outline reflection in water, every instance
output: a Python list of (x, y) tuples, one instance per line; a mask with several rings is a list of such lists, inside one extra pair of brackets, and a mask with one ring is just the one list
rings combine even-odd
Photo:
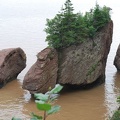
[(116, 73), (113, 78), (114, 79), (109, 79), (109, 82), (106, 82), (105, 87), (105, 103), (107, 110), (106, 116), (107, 115), (108, 116), (112, 116), (113, 112), (118, 108), (118, 105), (116, 101), (118, 96), (120, 95), (120, 84), (119, 79), (120, 81), (120, 73), (116, 72)]
[[(25, 101), (23, 97), (23, 92), (21, 88), (20, 90), (20, 85), (18, 81), (15, 80), (13, 81), (0, 90), (0, 120), (11, 120), (9, 119), (13, 117), (11, 116), (19, 116), (17, 117), (21, 116), (23, 108), (23, 103), (24, 105), (26, 101)], [(27, 117), (24, 113), (22, 117), (22, 118), (26, 118)]]

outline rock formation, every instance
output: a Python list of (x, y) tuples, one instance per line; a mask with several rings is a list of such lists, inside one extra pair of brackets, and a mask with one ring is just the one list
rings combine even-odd
[(119, 69), (120, 71), (120, 44), (119, 44), (116, 54), (114, 61), (114, 64), (118, 71)]
[(94, 39), (88, 39), (83, 42), (83, 43), (77, 45), (73, 45), (69, 47), (63, 49), (56, 52), (55, 50), (46, 48), (45, 50), (41, 51), (38, 55), (38, 59), (37, 61), (28, 72), (25, 77), (23, 83), (23, 88), (27, 89), (28, 90), (32, 93), (39, 92), (43, 92), (43, 93), (47, 91), (49, 87), (53, 87), (55, 84), (57, 78), (57, 83), (63, 84), (78, 85), (84, 85), (92, 83), (98, 79), (102, 82), (105, 80), (105, 70), (107, 57), (109, 52), (112, 41), (113, 27), (113, 22), (111, 21), (102, 29), (98, 32)]
[(88, 84), (93, 82), (99, 79), (102, 81), (106, 80), (105, 79), (105, 70), (107, 57), (109, 52), (111, 43), (112, 41), (113, 25), (112, 20), (110, 23), (105, 26), (102, 30), (98, 32), (96, 36), (93, 40), (89, 39), (83, 42), (82, 44), (78, 45), (74, 45), (64, 49), (59, 52), (59, 64), (58, 79), (58, 83), (62, 84), (79, 85), (84, 84)]
[(32, 94), (37, 92), (41, 92), (44, 93), (48, 91), (50, 87), (53, 88), (55, 86), (57, 77), (58, 65), (58, 57), (57, 53), (55, 49), (47, 48), (45, 49), (39, 53), (38, 53), (37, 57), (37, 61), (36, 62), (30, 69), (26, 75), (25, 75), (23, 83), (23, 88), (29, 90)]
[(4, 49), (0, 51), (0, 88), (2, 87), (8, 82), (17, 78), (18, 74), (26, 67), (26, 56), (24, 52), (21, 48), (11, 48), (7, 49)]

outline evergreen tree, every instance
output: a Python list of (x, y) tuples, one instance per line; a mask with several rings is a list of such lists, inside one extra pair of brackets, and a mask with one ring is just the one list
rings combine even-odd
[(64, 14), (70, 15), (71, 14), (72, 16), (73, 12), (73, 9), (74, 11), (73, 5), (70, 0), (67, 0), (64, 5), (65, 5), (65, 8), (62, 10), (64, 10)]
[(109, 12), (110, 12), (110, 8), (109, 8), (105, 6), (102, 8), (101, 8), (97, 3), (93, 12), (93, 26), (98, 30), (102, 28), (105, 24), (106, 23), (108, 23), (109, 22), (111, 18)]
[(46, 33), (48, 34), (46, 40), (47, 42), (48, 40), (49, 45), (56, 48), (62, 48), (70, 45), (74, 43), (75, 37), (75, 29), (76, 25), (75, 27), (76, 14), (73, 13), (73, 9), (74, 10), (72, 6), (72, 4), (70, 0), (67, 0), (64, 5), (65, 7), (66, 8), (62, 8), (61, 12), (58, 12), (60, 13), (56, 15), (54, 19), (50, 20), (48, 18), (46, 26), (47, 24), (48, 28), (45, 29)]
[(74, 44), (78, 44), (82, 42), (87, 38), (89, 37), (90, 39), (91, 37), (92, 41), (95, 36), (97, 31), (98, 31), (107, 23), (111, 20), (110, 13), (109, 15), (110, 10), (111, 9), (105, 6), (102, 9), (97, 3), (95, 7), (95, 8), (90, 10), (90, 12), (86, 12), (86, 14), (84, 15), (80, 13), (78, 13), (74, 14), (73, 12), (74, 10), (73, 5), (71, 2), (71, 0), (66, 0), (64, 6), (58, 14), (52, 19), (51, 20), (47, 19), (47, 25), (46, 23), (47, 29), (46, 27), (45, 31), (47, 34), (46, 41), (48, 41), (49, 46), (53, 47), (57, 49), (61, 49), (65, 47), (67, 47)]

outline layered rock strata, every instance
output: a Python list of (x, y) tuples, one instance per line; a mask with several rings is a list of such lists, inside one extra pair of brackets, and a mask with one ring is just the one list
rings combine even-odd
[(57, 53), (55, 49), (47, 48), (45, 49), (39, 53), (37, 55), (37, 59), (36, 63), (32, 66), (25, 76), (24, 79), (23, 84), (23, 88), (29, 90), (31, 94), (40, 92), (44, 93), (48, 91), (50, 89), (54, 87), (56, 83), (58, 67), (58, 57)]

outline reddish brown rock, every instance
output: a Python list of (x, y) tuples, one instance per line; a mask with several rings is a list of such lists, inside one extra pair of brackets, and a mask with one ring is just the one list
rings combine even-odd
[(48, 91), (50, 87), (53, 88), (55, 86), (57, 77), (58, 65), (58, 57), (57, 53), (55, 49), (47, 48), (45, 49), (39, 53), (38, 53), (37, 57), (37, 61), (36, 62), (30, 69), (27, 73), (24, 78), (23, 84), (23, 88), (28, 90), (29, 91), (33, 94), (34, 93), (40, 92), (44, 93)]
[(59, 62), (58, 79), (58, 83), (63, 84), (78, 85), (82, 85), (89, 84), (99, 79), (100, 79), (101, 82), (105, 80), (105, 74), (106, 62), (107, 58), (110, 48), (112, 41), (113, 26), (113, 22), (111, 20), (111, 22), (107, 24), (104, 28), (99, 31), (93, 40), (89, 39), (87, 39), (82, 43), (77, 45), (73, 45), (60, 51), (59, 52)]
[(120, 44), (119, 44), (116, 54), (114, 61), (114, 64), (118, 71), (120, 71)]
[(69, 47), (57, 51), (54, 49), (47, 48), (40, 52), (37, 56), (37, 61), (31, 68), (26, 75), (23, 82), (23, 88), (29, 90), (32, 94), (37, 92), (41, 92), (44, 93), (48, 91), (49, 87), (54, 87), (56, 83), (56, 79), (57, 79), (57, 83), (63, 84), (78, 85), (84, 85), (92, 83), (97, 80), (99, 79), (101, 83), (105, 80), (105, 71), (107, 58), (110, 48), (112, 42), (113, 26), (113, 22), (111, 21), (102, 29), (98, 32), (94, 39), (87, 39), (82, 43), (77, 45), (73, 45)]
[(0, 88), (2, 87), (8, 82), (17, 78), (18, 74), (26, 67), (26, 56), (24, 52), (21, 48), (11, 48), (7, 49), (4, 49), (0, 51)]

